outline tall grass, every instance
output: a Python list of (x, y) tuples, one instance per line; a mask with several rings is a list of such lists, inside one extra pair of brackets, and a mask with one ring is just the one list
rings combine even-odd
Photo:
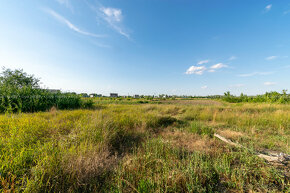
[[(120, 105), (112, 104), (93, 110), (52, 110), (48, 112), (28, 113), (0, 115), (0, 190), (4, 191), (27, 192), (190, 192), (244, 192), (256, 191), (269, 192), (289, 191), (289, 179), (278, 169), (266, 163), (262, 160), (249, 152), (227, 146), (212, 137), (213, 131), (218, 132), (221, 125), (232, 131), (239, 131), (247, 142), (260, 138), (256, 147), (274, 142), (273, 147), (283, 151), (289, 147), (287, 141), (280, 141), (281, 126), (284, 127), (284, 137), (289, 139), (289, 106), (275, 105), (263, 105), (255, 106), (247, 104), (242, 106), (226, 105), (209, 106), (205, 105), (190, 106), (186, 105), (158, 105), (154, 104), (134, 105)], [(264, 127), (250, 136), (252, 126), (258, 129)], [(267, 135), (270, 140), (263, 136)], [(267, 123), (270, 127), (266, 128)]]

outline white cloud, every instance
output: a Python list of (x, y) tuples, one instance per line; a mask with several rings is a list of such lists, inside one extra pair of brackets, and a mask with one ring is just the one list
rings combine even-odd
[(265, 11), (270, 11), (272, 7), (272, 4), (270, 4), (265, 7)]
[(222, 63), (218, 63), (216, 64), (211, 66), (209, 70), (209, 72), (214, 72), (218, 69), (224, 68), (228, 67), (228, 66)]
[(212, 69), (218, 69), (227, 67), (228, 66), (222, 63), (217, 63), (219, 64), (216, 64), (210, 67)]
[(277, 56), (270, 56), (265, 58), (267, 60), (273, 60), (277, 58)]
[(130, 35), (121, 27), (121, 23), (123, 19), (122, 10), (120, 9), (107, 7), (102, 7), (99, 9), (101, 12), (101, 16), (112, 28), (122, 35), (129, 39), (130, 39)]
[(209, 60), (202, 60), (198, 62), (197, 65), (200, 65), (205, 64), (209, 62)]
[(200, 88), (202, 89), (207, 89), (208, 87), (209, 86), (205, 85)]
[(268, 86), (275, 85), (277, 84), (274, 82), (264, 82), (264, 85)]
[(195, 74), (202, 75), (203, 73), (206, 69), (206, 67), (204, 66), (192, 66), (184, 73), (189, 74)]
[(238, 58), (236, 56), (232, 56), (227, 60), (231, 60), (229, 61), (234, 60)]
[(124, 27), (122, 23), (124, 16), (123, 18), (123, 13), (121, 9), (109, 7), (105, 7), (97, 1), (97, 5), (94, 6), (87, 1), (85, 1), (88, 6), (97, 14), (97, 18), (96, 18), (98, 23), (100, 22), (99, 19), (101, 19), (106, 22), (109, 26), (110, 27), (123, 36), (125, 36), (127, 39), (132, 40), (132, 39), (130, 36), (130, 35)]
[(275, 73), (273, 72), (252, 72), (254, 73), (243, 74), (237, 75), (240, 77), (248, 77), (258, 75), (267, 75)]
[(93, 37), (102, 38), (100, 37), (105, 37), (105, 35), (101, 35), (88, 32), (84, 31), (80, 29), (76, 26), (73, 24), (68, 20), (54, 11), (49, 9), (45, 9), (46, 12), (55, 18), (55, 19), (64, 24), (72, 30), (80, 34)]
[[(209, 72), (214, 72), (218, 69), (219, 69), (223, 68), (228, 67), (228, 66), (222, 63), (217, 63), (217, 64), (210, 66), (212, 67), (207, 68), (204, 66), (191, 66), (186, 72), (186, 74), (197, 74), (201, 75), (207, 70)], [(205, 62), (203, 61), (202, 61), (203, 63)]]
[(103, 8), (105, 7), (101, 8), (101, 10), (109, 19), (113, 21), (120, 22), (122, 19), (122, 13), (121, 9), (111, 8)]

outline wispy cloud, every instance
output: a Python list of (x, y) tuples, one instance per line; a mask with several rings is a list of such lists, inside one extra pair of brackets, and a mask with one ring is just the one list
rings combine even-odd
[(99, 38), (105, 37), (107, 35), (104, 35), (96, 34), (85, 31), (82, 30), (73, 24), (68, 20), (59, 14), (54, 11), (50, 9), (44, 9), (46, 13), (47, 12), (49, 14), (57, 20), (62, 23), (66, 25), (67, 27), (76, 32), (83, 35), (88, 36)]
[(97, 2), (97, 5), (93, 5), (86, 1), (85, 0), (86, 3), (90, 8), (92, 10), (97, 14), (97, 20), (101, 19), (102, 20), (110, 27), (123, 36), (130, 40), (132, 40), (132, 39), (130, 35), (126, 29), (124, 28), (123, 23), (124, 18), (122, 10), (118, 8), (106, 7), (101, 4), (102, 3)]
[(276, 85), (276, 82), (264, 82), (265, 87), (266, 86), (269, 86)]
[(63, 5), (72, 11), (73, 11), (73, 7), (71, 3), (70, 4), (70, 0), (56, 0), (59, 4)]
[(121, 9), (111, 8), (107, 7), (109, 8), (102, 7), (101, 10), (109, 19), (109, 20), (119, 22), (121, 22), (122, 18), (122, 13)]
[[(218, 63), (214, 65), (213, 65), (208, 68), (205, 66), (194, 66), (194, 65), (189, 68), (188, 69), (185, 73), (186, 74), (196, 74), (201, 75), (206, 71), (210, 72), (214, 72), (219, 69), (228, 67), (228, 66), (222, 63)], [(201, 61), (197, 64), (201, 63), (203, 64), (209, 62), (204, 60), (205, 61)]]
[(228, 66), (222, 63), (217, 63), (219, 64), (216, 64), (210, 67), (212, 69), (218, 69), (227, 67)]
[(231, 56), (228, 60), (233, 61), (231, 60), (236, 60), (238, 58), (235, 56)]
[(270, 56), (265, 58), (267, 60), (273, 60), (277, 58), (279, 56)]
[(130, 35), (121, 27), (121, 23), (123, 19), (122, 10), (117, 8), (105, 7), (101, 7), (100, 9), (101, 13), (102, 14), (100, 14), (103, 19), (116, 31), (120, 34), (124, 36), (129, 39), (130, 39)]
[(104, 48), (113, 48), (109, 45), (105, 44), (93, 41), (91, 43), (99, 47)]
[(205, 85), (200, 88), (202, 89), (207, 89), (208, 87), (209, 86)]
[(228, 67), (228, 66), (222, 63), (218, 63), (216, 64), (211, 66), (209, 70), (209, 72), (214, 72), (218, 69), (224, 68)]
[(270, 11), (272, 7), (272, 4), (270, 4), (266, 6), (265, 9), (266, 12)]
[(267, 75), (275, 73), (273, 72), (252, 72), (254, 73), (240, 74), (237, 76), (242, 77), (249, 77), (257, 75)]
[(195, 74), (202, 75), (206, 69), (206, 67), (204, 66), (192, 66), (189, 68), (188, 69), (185, 73), (186, 74)]
[(198, 62), (197, 65), (200, 65), (205, 64), (209, 62), (209, 60), (202, 60)]

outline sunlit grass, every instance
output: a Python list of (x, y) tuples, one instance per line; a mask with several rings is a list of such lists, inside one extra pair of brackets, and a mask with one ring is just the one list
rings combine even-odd
[(282, 191), (287, 191), (288, 180), (280, 170), (268, 164), (251, 153), (244, 150), (229, 147), (213, 137), (213, 132), (220, 132), (225, 136), (255, 150), (266, 148), (289, 154), (290, 118), (290, 105), (248, 104), (233, 104), (214, 102), (182, 102), (174, 101), (174, 103), (150, 104), (104, 104), (93, 110), (67, 110), (61, 111), (53, 109), (49, 112), (25, 114), (0, 115), (0, 187), (1, 191), (32, 192), (132, 192), (193, 192), (230, 191), (236, 192), (249, 191), (275, 192)]

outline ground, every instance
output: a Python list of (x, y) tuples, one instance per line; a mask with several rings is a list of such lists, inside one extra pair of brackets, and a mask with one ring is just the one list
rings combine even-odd
[[(136, 101), (95, 101), (96, 105), (94, 109), (88, 110), (71, 110), (61, 111), (54, 109), (48, 112), (5, 115), (0, 115), (0, 190), (4, 191), (49, 192), (222, 192), (289, 192), (289, 165), (274, 165), (256, 156), (254, 152), (264, 152), (268, 150), (290, 154), (289, 142), (290, 134), (290, 105), (241, 103), (237, 105), (214, 100), (165, 100), (146, 103)], [(215, 132), (247, 148), (241, 148), (233, 147), (214, 137)]]

